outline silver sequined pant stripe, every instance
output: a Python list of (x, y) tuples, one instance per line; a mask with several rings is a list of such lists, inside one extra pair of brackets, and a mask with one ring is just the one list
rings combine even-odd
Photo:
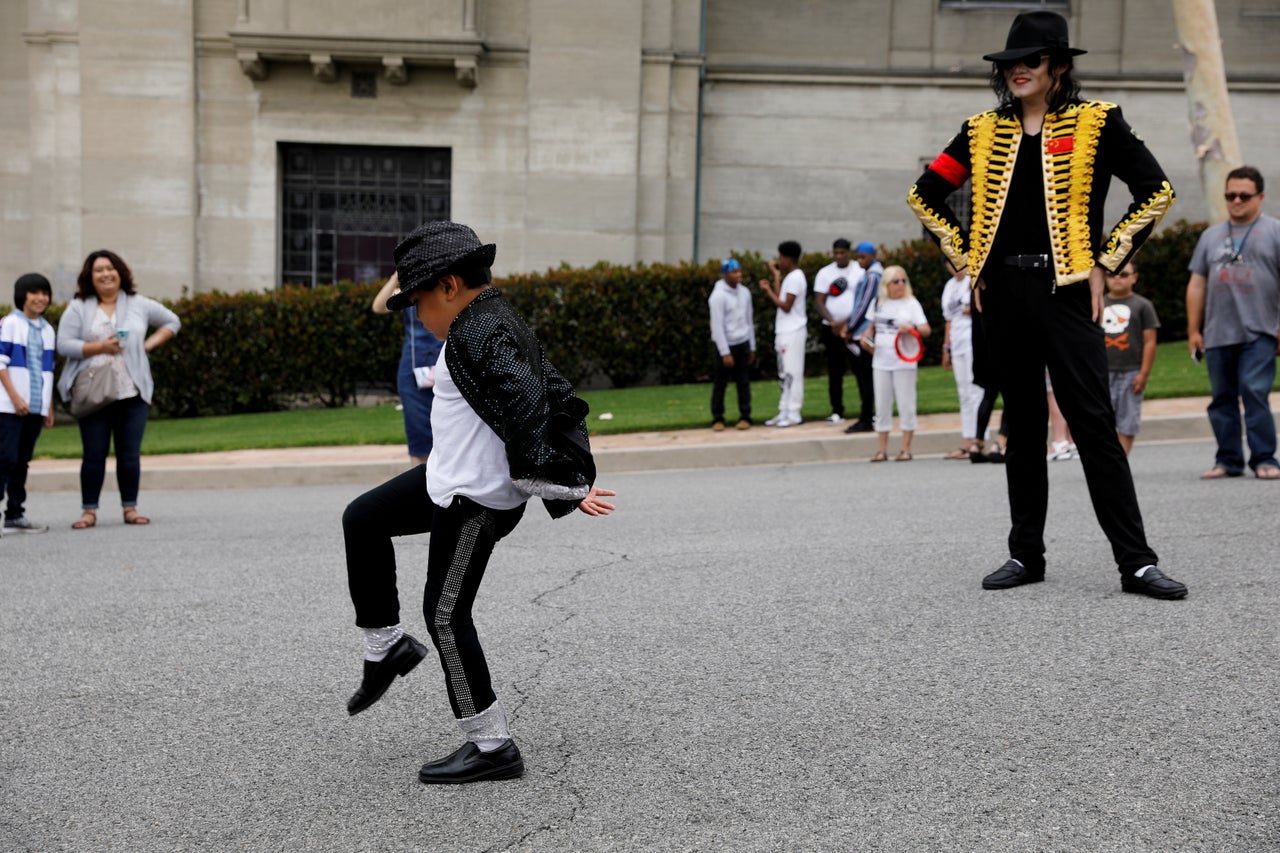
[(469, 569), (477, 539), (486, 522), (490, 522), (488, 509), (463, 524), (435, 611), (431, 618), (443, 667), (460, 717), (471, 717), (477, 713), (452, 624), (454, 613), (463, 582)]

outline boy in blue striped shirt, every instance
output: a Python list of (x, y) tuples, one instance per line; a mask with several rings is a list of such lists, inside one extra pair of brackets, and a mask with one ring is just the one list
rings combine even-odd
[(27, 273), (15, 282), (14, 299), (16, 310), (0, 321), (0, 385), (4, 392), (0, 397), (0, 500), (7, 495), (8, 503), (4, 514), (3, 533), (44, 533), (48, 528), (31, 522), (24, 514), (28, 466), (42, 428), (53, 425), (52, 395), (55, 342), (55, 329), (42, 316), (50, 305), (52, 294), (49, 280), (37, 273)]

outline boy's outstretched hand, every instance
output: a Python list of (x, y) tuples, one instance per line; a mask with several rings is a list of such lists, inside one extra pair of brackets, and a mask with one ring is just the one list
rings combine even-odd
[(588, 496), (579, 503), (579, 510), (591, 516), (606, 516), (615, 509), (614, 505), (599, 498), (604, 497), (612, 497), (617, 495), (615, 491), (592, 486)]

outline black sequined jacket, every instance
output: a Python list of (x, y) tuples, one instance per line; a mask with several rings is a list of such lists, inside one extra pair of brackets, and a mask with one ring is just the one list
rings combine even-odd
[(466, 306), (452, 322), (446, 341), (449, 372), (463, 397), (475, 412), (504, 442), (512, 480), (521, 491), (541, 498), (553, 519), (569, 514), (588, 493), (596, 477), (585, 420), (589, 407), (547, 359), (535, 334), (495, 287), (488, 287)]
[[(1061, 285), (1087, 280), (1095, 263), (1113, 272), (1122, 268), (1140, 247), (1174, 202), (1174, 192), (1157, 161), (1124, 119), (1118, 105), (1100, 101), (1075, 101), (1045, 116), (1039, 143), (1055, 283)], [(909, 205), (929, 231), (939, 239), (943, 253), (959, 271), (967, 268), (975, 286), (986, 264), (1003, 213), (1018, 150), (1024, 138), (1020, 120), (1014, 112), (997, 110), (978, 114), (967, 120), (959, 133), (913, 185), (908, 194)], [(1128, 185), (1133, 201), (1124, 217), (1107, 233), (1102, 232), (1105, 198), (1113, 175)], [(967, 231), (946, 202), (948, 196), (972, 177), (972, 223)]]

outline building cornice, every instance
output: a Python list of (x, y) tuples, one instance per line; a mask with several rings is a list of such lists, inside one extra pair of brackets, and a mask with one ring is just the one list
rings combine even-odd
[(478, 37), (467, 35), (455, 38), (401, 39), (310, 34), (274, 33), (233, 30), (226, 35), (245, 75), (256, 81), (265, 80), (269, 73), (269, 64), (274, 62), (309, 63), (317, 80), (331, 82), (336, 79), (336, 64), (341, 63), (381, 66), (389, 82), (399, 84), (407, 82), (409, 66), (453, 67), (459, 84), (470, 88), (478, 84), (478, 61), (486, 52), (486, 46)]

